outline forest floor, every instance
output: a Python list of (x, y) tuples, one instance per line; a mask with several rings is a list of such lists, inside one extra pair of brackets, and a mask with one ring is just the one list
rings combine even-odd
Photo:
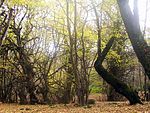
[(60, 104), (51, 106), (47, 105), (27, 105), (9, 104), (5, 104), (1, 103), (0, 106), (0, 113), (150, 113), (150, 102), (143, 103), (145, 104), (143, 105), (138, 105), (140, 104), (130, 106), (127, 102), (97, 102), (96, 104), (91, 106), (90, 108), (84, 107), (77, 107), (73, 106), (73, 104), (66, 105)]

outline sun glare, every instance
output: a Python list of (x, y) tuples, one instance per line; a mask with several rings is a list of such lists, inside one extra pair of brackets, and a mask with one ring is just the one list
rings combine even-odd
[[(149, 22), (150, 16), (150, 0), (138, 0), (139, 15), (140, 22), (141, 28), (143, 31), (144, 29), (145, 24), (146, 26), (148, 29), (150, 26), (150, 20)], [(132, 10), (133, 10), (133, 4), (134, 0), (129, 0), (129, 4)], [(146, 23), (145, 23), (145, 19), (146, 19)]]

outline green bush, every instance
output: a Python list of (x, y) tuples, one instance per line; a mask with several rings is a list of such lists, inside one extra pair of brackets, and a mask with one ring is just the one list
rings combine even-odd
[(102, 92), (102, 88), (99, 86), (94, 86), (94, 85), (90, 87), (91, 93), (101, 93)]

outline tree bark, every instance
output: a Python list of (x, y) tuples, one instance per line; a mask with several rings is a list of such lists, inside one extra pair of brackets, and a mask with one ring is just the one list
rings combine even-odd
[(126, 85), (126, 84), (122, 82), (116, 78), (115, 77), (115, 76), (110, 73), (100, 64), (98, 60), (95, 62), (95, 66), (94, 66), (99, 75), (109, 84), (115, 89), (115, 91), (124, 96), (128, 99), (131, 105), (139, 103), (140, 104), (142, 104), (142, 102), (141, 102), (139, 97), (137, 93)]
[(107, 44), (100, 56), (98, 56), (97, 60), (96, 60), (94, 65), (95, 69), (100, 76), (109, 84), (115, 89), (115, 91), (124, 96), (128, 99), (131, 105), (139, 103), (140, 104), (142, 104), (138, 95), (136, 92), (137, 91), (135, 91), (130, 88), (124, 83), (118, 79), (111, 73), (108, 72), (102, 65), (102, 63), (107, 54), (111, 47), (114, 41), (114, 37), (112, 37)]
[[(2, 46), (2, 43), (5, 38), (7, 34), (8, 29), (10, 24), (13, 11), (13, 9), (10, 9), (9, 13), (8, 22), (7, 20), (6, 24), (4, 28), (4, 31), (0, 30), (1, 33), (2, 31), (2, 35), (0, 37), (0, 46)], [(2, 2), (3, 5), (4, 0)]]
[[(135, 6), (133, 13), (132, 13), (128, 4), (128, 0), (117, 0), (120, 10), (121, 15), (125, 25), (126, 30), (128, 34), (130, 40), (132, 44), (134, 50), (140, 63), (141, 63), (145, 71), (145, 72), (149, 79), (150, 79), (150, 48), (147, 43), (144, 39), (144, 37), (140, 29), (140, 26), (138, 18), (138, 13), (137, 6)], [(135, 2), (136, 4), (134, 5), (137, 5), (137, 3)]]
[(24, 73), (26, 77), (27, 87), (26, 88), (29, 94), (30, 98), (30, 104), (33, 104), (38, 103), (38, 100), (35, 93), (35, 85), (34, 81), (35, 73), (32, 66), (30, 62), (30, 60), (26, 53), (25, 52), (24, 48), (20, 47), (19, 46), (17, 50), (20, 56), (19, 60), (21, 61), (19, 61), (21, 66), (22, 66), (23, 72)]

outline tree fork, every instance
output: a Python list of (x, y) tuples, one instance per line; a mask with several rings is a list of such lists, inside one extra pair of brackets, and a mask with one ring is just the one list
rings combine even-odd
[(149, 79), (150, 79), (150, 48), (147, 43), (144, 39), (144, 37), (140, 29), (139, 19), (138, 14), (137, 1), (134, 2), (134, 9), (133, 13), (132, 13), (130, 8), (128, 4), (128, 0), (117, 0), (121, 15), (122, 18), (127, 32), (130, 40), (132, 44), (134, 50), (140, 63), (141, 63), (145, 71), (145, 72)]
[(140, 99), (140, 98), (137, 93), (137, 92), (130, 88), (124, 83), (118, 79), (111, 73), (108, 72), (102, 65), (102, 63), (110, 49), (111, 48), (114, 41), (114, 38), (116, 37), (112, 37), (109, 41), (101, 54), (102, 55), (98, 55), (98, 56), (97, 60), (96, 60), (94, 65), (95, 69), (100, 76), (109, 84), (115, 89), (115, 91), (124, 96), (129, 100), (131, 106), (132, 105), (137, 104), (137, 103), (142, 104), (143, 104)]

